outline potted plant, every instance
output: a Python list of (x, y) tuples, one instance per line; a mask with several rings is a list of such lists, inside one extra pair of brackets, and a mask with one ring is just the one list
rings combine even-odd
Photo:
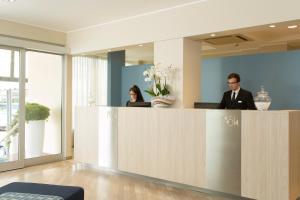
[(145, 82), (149, 82), (150, 84), (150, 88), (144, 91), (152, 97), (152, 98), (151, 102), (154, 107), (167, 107), (171, 105), (175, 102), (175, 98), (174, 97), (169, 94), (171, 94), (170, 87), (167, 83), (169, 77), (174, 70), (174, 69), (171, 65), (167, 67), (163, 67), (159, 64), (152, 66), (142, 73), (145, 77)]
[(25, 156), (28, 158), (34, 157), (41, 156), (43, 151), (43, 147), (45, 131), (45, 122), (48, 118), (50, 114), (49, 112), (49, 108), (44, 106), (37, 103), (26, 103), (25, 122), (26, 120), (25, 129)]
[[(48, 118), (50, 114), (49, 108), (44, 106), (37, 103), (25, 103), (25, 122), (26, 120), (25, 129), (25, 154), (26, 158), (30, 158), (34, 157), (41, 156), (43, 150), (43, 146), (45, 131), (45, 122)], [(14, 118), (9, 130), (10, 134), (8, 136), (7, 141), (10, 153), (17, 153), (17, 147), (18, 143), (13, 141), (17, 140), (18, 126), (19, 117), (17, 113)]]

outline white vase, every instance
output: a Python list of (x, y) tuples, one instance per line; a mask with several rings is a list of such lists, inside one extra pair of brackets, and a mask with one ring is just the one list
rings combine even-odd
[(14, 134), (16, 135), (10, 136), (9, 154), (12, 155), (17, 155), (18, 153), (18, 149), (19, 141), (18, 143), (19, 139), (18, 141), (19, 137), (19, 134)]
[(43, 151), (43, 147), (45, 131), (45, 120), (39, 120), (37, 121), (29, 121), (25, 126), (25, 156), (26, 158), (30, 158), (42, 156)]
[(160, 97), (156, 97), (152, 98), (151, 103), (153, 107), (160, 107), (164, 108), (165, 107), (169, 107), (175, 102), (175, 98), (171, 96), (158, 96)]
[(258, 111), (259, 110), (268, 110), (271, 104), (271, 99), (268, 92), (266, 91), (265, 90), (263, 86), (261, 86), (261, 89), (258, 93), (257, 91), (257, 95), (254, 99), (255, 105)]

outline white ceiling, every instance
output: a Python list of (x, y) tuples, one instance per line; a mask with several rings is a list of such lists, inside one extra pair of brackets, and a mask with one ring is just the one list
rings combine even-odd
[(194, 2), (201, 2), (194, 0), (17, 0), (13, 3), (8, 3), (4, 0), (0, 0), (0, 18), (12, 21), (41, 27), (66, 32), (104, 23), (108, 23), (112, 21), (130, 17), (169, 8)]

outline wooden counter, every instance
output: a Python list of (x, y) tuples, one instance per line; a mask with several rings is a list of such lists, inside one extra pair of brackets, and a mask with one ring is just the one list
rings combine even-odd
[(203, 187), (205, 182), (205, 177), (202, 175), (205, 174), (205, 110), (199, 110), (187, 109), (183, 110), (171, 109), (146, 109), (134, 108), (130, 109), (124, 108), (119, 108), (118, 115), (118, 170), (144, 175), (199, 187)]
[(270, 111), (266, 112), (252, 111), (242, 111), (242, 195), (244, 196), (256, 199), (269, 200), (294, 200), (300, 196), (300, 115), (300, 111)]
[[(241, 195), (245, 197), (262, 200), (295, 200), (300, 194), (300, 111), (240, 111), (218, 110), (183, 109), (125, 108), (108, 108), (102, 107), (86, 108), (82, 107), (76, 109), (75, 144), (75, 150), (74, 157), (76, 161), (93, 164), (102, 167), (108, 167), (125, 172), (142, 175), (187, 185)], [(109, 160), (112, 165), (103, 165), (102, 160)]]

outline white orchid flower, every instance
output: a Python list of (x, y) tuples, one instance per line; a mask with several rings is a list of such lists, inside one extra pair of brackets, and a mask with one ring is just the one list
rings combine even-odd
[(154, 71), (150, 70), (149, 71), (148, 77), (151, 79), (153, 79), (154, 75), (155, 75)]
[(145, 77), (145, 82), (151, 82), (151, 79), (147, 77), (146, 79)]
[(143, 72), (143, 76), (149, 76), (149, 72), (147, 70)]

